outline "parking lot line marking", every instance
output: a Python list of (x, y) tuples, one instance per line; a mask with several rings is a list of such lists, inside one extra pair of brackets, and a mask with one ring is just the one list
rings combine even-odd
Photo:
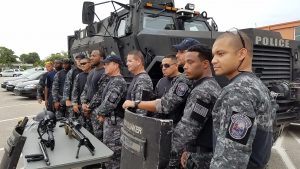
[(290, 130), (289, 133), (300, 145), (300, 138), (292, 132)]
[(3, 151), (4, 149), (5, 148), (0, 148), (0, 151)]
[[(24, 118), (25, 116), (21, 117), (20, 117), (9, 119), (1, 120), (0, 123), (9, 121), (20, 120)], [(30, 116), (26, 116), (29, 118), (33, 117), (36, 115), (32, 115)]]
[(284, 163), (288, 169), (297, 169), (289, 157), (284, 148), (282, 148), (282, 146), (283, 140), (286, 135), (286, 133), (284, 130), (281, 135), (277, 140), (274, 146), (273, 147), (278, 153), (281, 157)]
[(0, 107), (0, 109), (4, 108), (15, 107), (20, 106), (24, 106), (29, 105), (36, 104), (38, 103), (28, 103), (26, 104), (19, 104), (15, 105), (5, 106)]

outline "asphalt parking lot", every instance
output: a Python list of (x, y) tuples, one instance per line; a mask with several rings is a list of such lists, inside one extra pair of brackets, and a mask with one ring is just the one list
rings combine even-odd
[[(2, 159), (5, 144), (13, 129), (19, 120), (23, 119), (24, 116), (31, 118), (38, 113), (42, 111), (44, 106), (42, 104), (38, 104), (36, 100), (29, 99), (24, 97), (16, 96), (12, 93), (5, 90), (1, 88), (0, 91), (0, 131), (1, 135), (0, 140), (0, 159)], [(269, 169), (295, 169), (300, 168), (300, 124), (292, 124), (285, 129), (281, 137), (277, 141), (274, 145), (272, 151), (271, 159), (268, 166)], [(18, 168), (24, 168), (22, 158), (20, 158)], [(7, 78), (0, 77), (0, 83)]]

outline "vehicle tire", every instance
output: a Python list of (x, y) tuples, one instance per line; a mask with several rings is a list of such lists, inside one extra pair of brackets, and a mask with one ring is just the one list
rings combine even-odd
[(2, 77), (2, 74), (0, 74), (0, 77)]
[(16, 77), (18, 75), (14, 74), (13, 77)]

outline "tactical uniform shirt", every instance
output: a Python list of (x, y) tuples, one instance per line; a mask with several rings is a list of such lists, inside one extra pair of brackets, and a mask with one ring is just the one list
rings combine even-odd
[(51, 70), (53, 71), (48, 72), (46, 78), (45, 85), (48, 89), (47, 95), (48, 93), (48, 97), (47, 100), (48, 98), (47, 110), (50, 111), (54, 112), (53, 102), (52, 91), (52, 86), (54, 77), (57, 72), (56, 70)]
[(155, 96), (158, 100), (160, 98), (171, 88), (172, 84), (171, 81), (172, 83), (173, 78), (165, 77), (164, 77), (160, 79), (157, 84), (155, 88)]
[[(93, 133), (98, 139), (102, 141), (103, 137), (103, 124), (98, 121), (97, 118), (97, 114), (96, 114), (94, 109), (101, 105), (102, 101), (102, 94), (106, 86), (110, 79), (110, 77), (105, 74), (101, 74), (101, 77), (97, 80), (99, 80), (96, 85), (98, 90), (97, 91), (92, 94), (94, 94), (92, 98), (89, 103), (89, 109), (91, 110), (91, 114), (90, 121), (91, 119)], [(86, 88), (88, 81), (86, 82), (85, 88)], [(81, 99), (81, 103), (85, 103), (82, 101)], [(88, 80), (88, 78), (86, 79)]]
[[(213, 148), (212, 139), (213, 138), (212, 131), (212, 117), (211, 113), (213, 106), (216, 101), (221, 89), (220, 87), (214, 78), (206, 77), (195, 82), (195, 86), (188, 97), (186, 103), (184, 110), (184, 114), (174, 130), (172, 145), (172, 151), (180, 154), (183, 150), (196, 152), (197, 148), (200, 149), (200, 154), (210, 156), (205, 162), (203, 159), (195, 164), (199, 166), (194, 168), (209, 168), (210, 160), (212, 157), (212, 152)], [(211, 150), (210, 152), (206, 150)]]
[(44, 100), (44, 91), (45, 85), (47, 74), (47, 72), (43, 74), (39, 80), (39, 82), (37, 86), (37, 99), (41, 99)]
[[(134, 77), (128, 88), (126, 98), (126, 100), (138, 101), (137, 100), (143, 101), (147, 101), (151, 100), (152, 95), (153, 87), (152, 81), (150, 77), (146, 72), (142, 72)], [(137, 109), (136, 112), (145, 115), (147, 111), (139, 109)]]
[(107, 74), (102, 74), (102, 75), (99, 80), (97, 84), (97, 89), (98, 89), (94, 94), (92, 98), (89, 103), (89, 107), (92, 111), (93, 110), (97, 107), (100, 106), (100, 105), (102, 101), (102, 95), (107, 85), (110, 80), (110, 76), (106, 75)]
[(116, 110), (117, 107), (121, 100), (125, 98), (126, 90), (126, 82), (122, 76), (116, 76), (114, 77), (110, 77), (110, 79), (106, 86), (102, 88), (104, 88), (104, 89), (101, 95), (101, 105), (97, 107), (94, 111), (97, 115), (111, 116), (110, 115), (109, 113), (111, 113)]
[(156, 108), (157, 112), (160, 113), (166, 114), (172, 119), (173, 119), (175, 126), (180, 119), (183, 113), (183, 109), (187, 98), (191, 90), (192, 85), (192, 81), (186, 78), (185, 74), (180, 74), (182, 75), (179, 75), (173, 79), (171, 88), (168, 91), (161, 99), (157, 99)]
[(213, 121), (214, 131), (216, 135), (216, 143), (213, 158), (211, 162), (211, 168), (214, 169), (238, 169), (255, 168), (261, 168), (266, 165), (270, 157), (272, 142), (272, 131), (274, 116), (275, 118), (276, 108), (271, 104), (273, 103), (268, 90), (261, 80), (252, 73), (248, 72), (242, 72), (231, 80), (230, 84), (224, 87), (213, 109)]
[(72, 98), (72, 94), (74, 83), (75, 78), (78, 74), (82, 72), (82, 70), (76, 67), (73, 67), (67, 74), (65, 81), (64, 87), (63, 96), (64, 101), (69, 100), (73, 99)]
[(64, 84), (66, 76), (69, 70), (65, 70), (63, 69), (61, 70), (55, 74), (52, 86), (52, 90), (53, 102), (60, 102), (62, 100), (63, 94)]
[(85, 84), (86, 84), (88, 73), (86, 72), (82, 72), (80, 73), (75, 77), (72, 93), (72, 103), (75, 104), (81, 105), (80, 98), (80, 96), (84, 89)]
[(84, 90), (81, 95), (81, 104), (90, 102), (94, 95), (98, 90), (98, 82), (101, 77), (104, 73), (104, 68), (98, 69), (95, 68), (91, 71), (90, 71), (89, 75), (88, 75), (86, 84), (84, 88)]

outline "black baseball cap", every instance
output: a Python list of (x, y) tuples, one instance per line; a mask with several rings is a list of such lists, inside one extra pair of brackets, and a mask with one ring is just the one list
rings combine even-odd
[(122, 61), (120, 57), (116, 55), (110, 55), (106, 57), (107, 58), (102, 61), (104, 63), (114, 62), (120, 64), (118, 65), (122, 65)]
[(199, 41), (192, 38), (185, 38), (182, 42), (176, 45), (173, 45), (173, 47), (177, 50), (186, 50), (193, 46), (200, 44), (200, 43)]
[(62, 60), (62, 63), (65, 64), (73, 64), (72, 60), (68, 58), (66, 58)]
[(75, 59), (81, 59), (85, 58), (85, 55), (81, 54), (79, 54), (75, 56)]

